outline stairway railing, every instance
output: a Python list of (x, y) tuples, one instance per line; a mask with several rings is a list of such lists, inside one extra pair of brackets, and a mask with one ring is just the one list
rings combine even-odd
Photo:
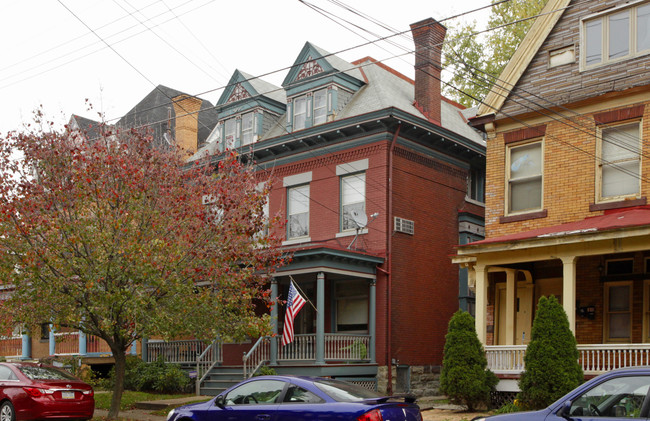
[(200, 396), (200, 391), (201, 385), (214, 367), (223, 362), (223, 353), (222, 342), (218, 340), (215, 340), (203, 350), (203, 351), (196, 359), (196, 367), (197, 374), (196, 379), (196, 394)]
[(243, 364), (243, 370), (244, 378), (250, 378), (262, 365), (270, 360), (270, 337), (264, 336), (265, 337), (260, 337), (253, 347), (249, 351), (244, 353), (242, 358)]

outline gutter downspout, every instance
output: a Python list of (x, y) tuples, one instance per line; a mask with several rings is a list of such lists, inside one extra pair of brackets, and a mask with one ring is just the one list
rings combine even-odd
[(386, 259), (387, 263), (387, 270), (385, 270), (387, 281), (387, 314), (386, 357), (388, 369), (387, 376), (387, 394), (391, 396), (393, 392), (392, 379), (392, 306), (391, 302), (392, 298), (392, 274), (391, 276), (392, 268), (392, 213), (393, 191), (393, 153), (401, 127), (401, 121), (393, 137), (389, 151), (388, 158), (388, 181), (387, 228), (386, 232), (387, 236), (387, 255)]

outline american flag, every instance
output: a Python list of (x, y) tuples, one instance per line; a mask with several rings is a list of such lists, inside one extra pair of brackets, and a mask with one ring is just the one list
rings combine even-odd
[(291, 281), (287, 304), (283, 330), (282, 343), (283, 346), (291, 343), (294, 339), (294, 319), (297, 314), (304, 305), (306, 301), (300, 294), (292, 282)]

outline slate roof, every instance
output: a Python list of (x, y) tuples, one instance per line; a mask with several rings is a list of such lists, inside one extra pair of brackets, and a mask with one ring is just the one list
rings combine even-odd
[(286, 104), (286, 95), (284, 89), (266, 81), (258, 77), (256, 77), (240, 70), (238, 70), (247, 80), (250, 83), (257, 93), (259, 95), (265, 96), (276, 101), (281, 103)]
[(68, 130), (77, 130), (84, 135), (87, 140), (91, 140), (96, 139), (100, 137), (100, 133), (99, 129), (103, 123), (77, 115), (73, 114), (70, 120)]
[[(183, 92), (161, 85), (159, 85), (137, 104), (116, 123), (118, 127), (126, 127), (131, 128), (145, 126), (150, 126), (154, 131), (156, 137), (161, 138), (164, 132), (168, 129), (174, 130), (175, 118), (175, 111), (172, 103), (172, 99), (180, 95), (189, 95)], [(208, 101), (202, 99), (201, 111), (199, 113), (198, 144), (201, 145), (208, 137), (217, 122), (217, 113), (213, 105)], [(171, 122), (171, 127), (167, 127), (169, 119)], [(171, 120), (169, 117), (169, 110), (171, 110)]]

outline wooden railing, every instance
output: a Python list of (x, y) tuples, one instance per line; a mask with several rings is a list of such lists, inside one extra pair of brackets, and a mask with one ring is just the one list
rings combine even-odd
[(370, 344), (370, 335), (346, 334), (325, 334), (325, 360), (332, 360), (357, 361), (366, 361), (370, 359), (368, 351)]
[(315, 360), (316, 344), (316, 334), (300, 334), (294, 336), (294, 341), (282, 347), (280, 338), (278, 338), (278, 360), (304, 360), (302, 361), (311, 360)]
[(20, 357), (22, 354), (22, 336), (13, 336), (11, 337), (4, 337), (0, 338), (0, 356), (7, 357)]
[[(579, 344), (577, 348), (579, 352), (579, 361), (585, 374), (590, 375), (599, 374), (613, 369), (625, 367), (650, 365), (650, 344)], [(524, 371), (524, 357), (526, 349), (526, 345), (513, 345), (509, 346), (485, 346), (485, 350), (489, 369), (497, 374), (518, 374)]]
[(86, 352), (89, 353), (112, 353), (112, 352), (108, 344), (102, 339), (96, 336), (90, 335), (86, 335)]
[[(198, 340), (178, 340), (176, 341), (149, 341), (147, 345), (147, 361), (156, 361), (161, 355), (166, 362), (181, 364), (196, 364), (198, 357), (210, 346), (210, 342)], [(222, 357), (215, 354), (215, 358), (222, 359)]]
[(73, 332), (54, 332), (55, 346), (55, 355), (79, 355), (79, 334), (78, 330)]
[(223, 353), (222, 342), (215, 340), (205, 348), (201, 354), (196, 358), (196, 369), (197, 373), (196, 380), (196, 394), (200, 396), (201, 385), (209, 374), (213, 367), (219, 364), (223, 363)]
[(264, 364), (270, 361), (270, 337), (260, 337), (250, 350), (244, 353), (242, 359), (244, 378), (249, 378)]

